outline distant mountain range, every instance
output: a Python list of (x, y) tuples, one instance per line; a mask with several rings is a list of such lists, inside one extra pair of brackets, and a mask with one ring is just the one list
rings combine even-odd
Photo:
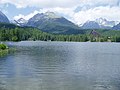
[[(21, 18), (17, 20), (14, 20), (14, 24), (15, 24), (22, 27), (27, 26), (34, 27), (39, 29), (45, 32), (57, 34), (83, 34), (84, 32), (83, 28), (84, 29), (107, 29), (120, 30), (120, 23), (117, 21), (108, 21), (108, 20), (103, 18), (99, 18), (94, 21), (88, 21), (85, 23), (80, 27), (77, 25), (76, 25), (70, 21), (63, 17), (58, 15), (53, 12), (48, 12), (44, 13), (39, 13), (35, 15), (31, 18), (28, 20), (23, 19), (25, 18)], [(0, 22), (5, 23), (10, 23), (10, 22), (6, 16), (1, 12), (0, 13)]]
[(116, 21), (108, 21), (107, 19), (103, 18), (99, 18), (94, 21), (97, 22), (100, 26), (111, 27), (112, 27), (118, 24), (120, 22)]
[[(62, 30), (61, 31), (62, 33), (63, 28), (65, 28), (65, 29), (69, 26), (69, 28), (73, 27), (78, 29), (78, 26), (77, 26), (73, 23), (66, 19), (66, 18), (59, 16), (52, 12), (45, 12), (47, 13), (43, 13), (37, 14), (27, 21), (25, 19), (21, 18), (18, 20), (18, 21), (20, 25), (20, 26), (24, 26), (24, 25), (36, 27), (43, 30), (43, 31), (48, 32), (55, 33), (59, 33), (61, 32), (56, 29), (56, 30), (53, 29), (55, 29), (57, 25), (61, 27), (62, 26)], [(119, 22), (117, 21), (108, 21), (107, 19), (103, 18), (99, 18), (94, 21), (88, 21), (83, 24), (79, 29), (113, 29), (112, 27), (116, 26)], [(68, 26), (66, 27), (63, 27), (63, 26)], [(50, 31), (52, 30), (54, 30), (54, 31)], [(52, 26), (53, 25), (54, 25), (54, 27)]]
[(81, 26), (81, 28), (86, 29), (112, 29), (112, 27), (113, 27), (119, 23), (118, 21), (108, 21), (107, 19), (101, 18), (99, 18), (94, 21), (87, 21), (87, 22), (82, 25), (84, 26)]
[[(15, 21), (17, 25), (22, 26), (29, 26), (36, 27), (42, 30), (43, 31), (51, 33), (55, 33), (55, 34), (59, 33), (63, 34), (68, 33), (72, 34), (70, 33), (74, 33), (83, 32), (79, 30), (82, 29), (116, 29), (113, 27), (117, 27), (115, 26), (120, 22), (116, 21), (110, 21), (104, 18), (99, 18), (94, 21), (89, 21), (85, 22), (82, 26), (79, 27), (70, 21), (65, 18), (55, 14), (54, 12), (47, 12), (45, 13), (39, 13), (35, 15), (31, 18), (28, 21), (22, 18), (21, 18), (16, 21)], [(118, 26), (116, 30), (120, 29), (118, 28)]]

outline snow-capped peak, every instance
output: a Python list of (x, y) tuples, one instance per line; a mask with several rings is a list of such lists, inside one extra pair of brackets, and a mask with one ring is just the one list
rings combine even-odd
[(14, 20), (15, 24), (17, 24), (19, 26), (25, 26), (27, 23), (29, 21), (23, 18), (19, 18), (18, 20)]
[(61, 18), (61, 16), (57, 15), (53, 12), (49, 12), (49, 11), (45, 13), (44, 13), (47, 17), (52, 18)]
[(16, 21), (19, 23), (27, 23), (27, 20), (23, 19), (25, 18), (21, 18)]
[(118, 24), (118, 21), (108, 21), (107, 19), (103, 18), (99, 18), (94, 21), (97, 22), (99, 25), (111, 27), (116, 26), (114, 25)]
[(108, 21), (104, 18), (99, 18), (95, 20), (96, 22), (102, 25), (106, 23)]

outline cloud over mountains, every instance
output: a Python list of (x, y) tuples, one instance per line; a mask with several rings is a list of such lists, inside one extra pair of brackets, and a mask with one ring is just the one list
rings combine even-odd
[(22, 17), (23, 18), (28, 19), (35, 15), (37, 13), (39, 13), (47, 11), (52, 11), (64, 16), (68, 19), (77, 24), (80, 24), (86, 22), (88, 20), (96, 20), (94, 19), (102, 17), (110, 20), (120, 21), (120, 17), (118, 17), (120, 14), (120, 0), (0, 0), (0, 4), (2, 5), (3, 4), (9, 3), (15, 5), (18, 10), (21, 8), (23, 8), (36, 7), (40, 9), (38, 10), (36, 10), (27, 15), (24, 15), (20, 13), (14, 16), (14, 19), (17, 19)]
[(114, 6), (119, 5), (120, 0), (119, 2), (119, 0), (0, 0), (0, 3), (10, 3), (16, 5), (16, 7), (21, 8), (23, 8), (29, 6), (31, 7), (32, 6), (43, 8), (47, 8), (62, 7), (72, 7), (80, 5), (81, 6), (89, 5), (90, 6), (100, 6), (98, 5), (103, 6), (107, 5)]

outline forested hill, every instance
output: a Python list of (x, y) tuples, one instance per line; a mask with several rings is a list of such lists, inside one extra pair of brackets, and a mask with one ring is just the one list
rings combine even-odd
[(6, 23), (2, 24), (4, 23), (0, 24), (0, 41), (17, 41), (32, 40), (50, 41), (69, 41), (84, 42), (88, 41), (97, 42), (95, 41), (99, 42), (102, 41), (100, 42), (105, 42), (109, 41), (114, 42), (119, 42), (120, 40), (120, 31), (112, 30), (93, 30), (95, 31), (91, 33), (95, 33), (94, 32), (101, 34), (97, 36), (95, 36), (92, 34), (90, 34), (92, 30), (88, 29), (90, 30), (83, 30), (84, 32), (84, 34), (77, 34), (65, 35), (55, 34), (51, 34), (47, 33), (35, 28), (29, 27), (20, 27), (13, 24), (4, 24)]
[(86, 35), (57, 35), (44, 32), (36, 28), (28, 27), (20, 27), (13, 24), (7, 24), (4, 23), (0, 24), (0, 41), (18, 41), (31, 40), (35, 40), (50, 41), (88, 41)]

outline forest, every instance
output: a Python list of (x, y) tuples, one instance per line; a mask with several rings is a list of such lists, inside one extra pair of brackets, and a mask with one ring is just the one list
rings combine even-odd
[(0, 27), (0, 41), (24, 41), (29, 40), (34, 41), (38, 40), (45, 41), (62, 41), (77, 42), (89, 42), (87, 41), (94, 42), (120, 42), (120, 31), (118, 30), (94, 30), (98, 33), (100, 34), (98, 35), (91, 34), (91, 31), (93, 30), (84, 30), (85, 33), (83, 34), (79, 34), (73, 35), (75, 34), (68, 35), (52, 34), (44, 32), (43, 32), (40, 30), (36, 28), (28, 27), (18, 27), (10, 28), (4, 27)]

